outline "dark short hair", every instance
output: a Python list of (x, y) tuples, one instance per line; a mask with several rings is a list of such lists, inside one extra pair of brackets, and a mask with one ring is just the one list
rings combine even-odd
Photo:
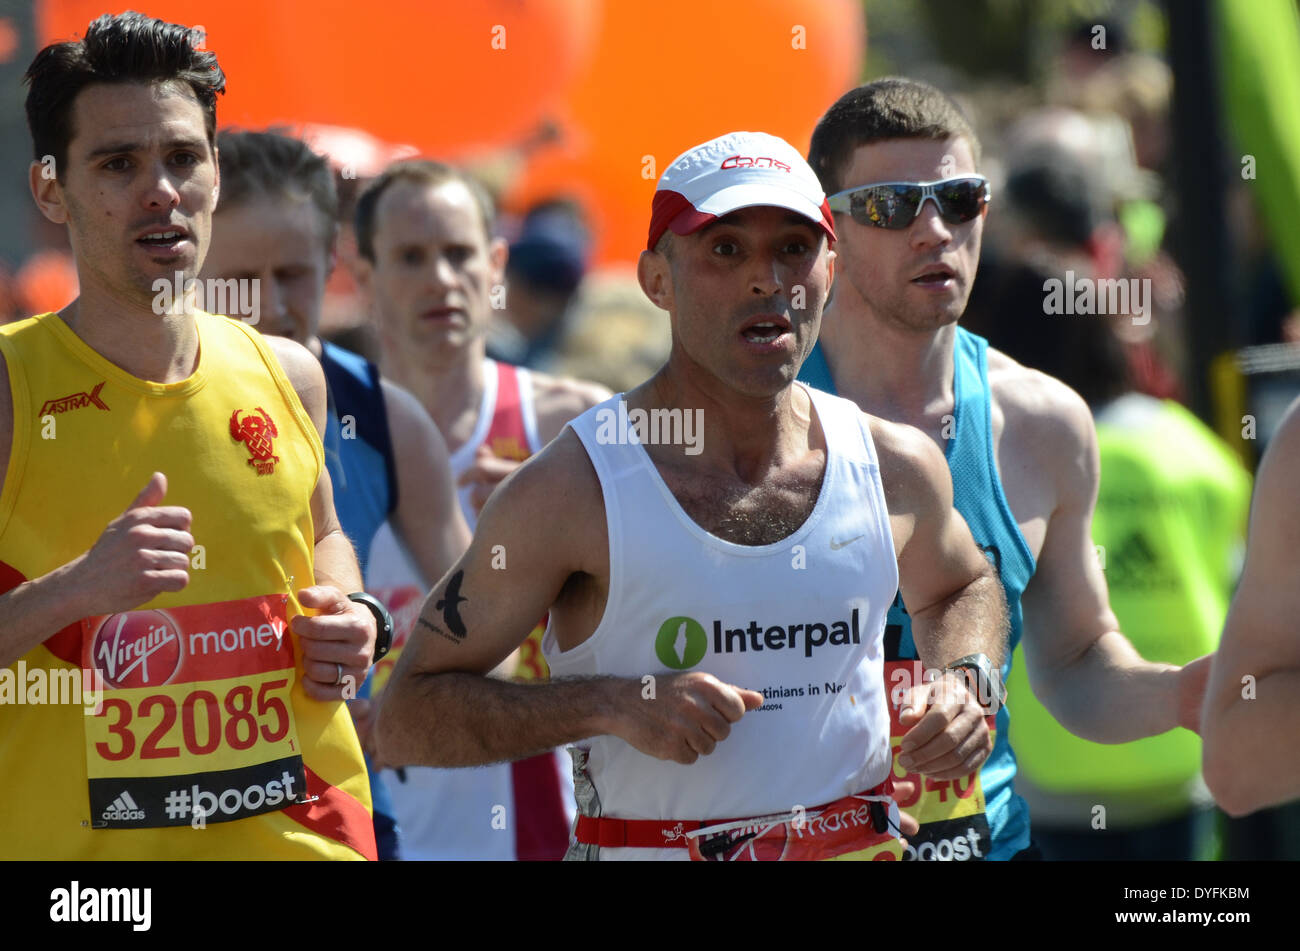
[(858, 87), (845, 94), (830, 107), (818, 123), (810, 143), (809, 164), (818, 176), (824, 191), (832, 195), (846, 187), (841, 177), (858, 147), (892, 139), (918, 138), (940, 141), (959, 136), (968, 139), (977, 168), (981, 157), (981, 145), (968, 118), (948, 95), (927, 83), (901, 77), (888, 77)]
[(242, 132), (225, 130), (217, 138), (221, 184), (218, 212), (257, 198), (309, 198), (319, 212), (323, 224), (322, 235), (327, 241), (332, 239), (338, 223), (338, 198), (333, 173), (327, 160), (301, 140), (272, 131)]
[(459, 183), (469, 191), (479, 209), (487, 242), (491, 242), (495, 221), (495, 212), (493, 203), (485, 188), (472, 176), (464, 170), (445, 163), (423, 159), (400, 161), (388, 167), (366, 187), (357, 200), (354, 216), (354, 227), (358, 252), (365, 259), (375, 262), (374, 241), (377, 207), (384, 192), (391, 186), (399, 182), (408, 182), (434, 187), (450, 183)]
[(1066, 247), (1084, 247), (1099, 226), (1109, 219), (1105, 185), (1078, 155), (1062, 147), (1044, 144), (1034, 147), (1009, 162), (1004, 192), (1008, 206), (1018, 217), (1017, 225), (1032, 235)]
[(72, 135), (72, 108), (77, 95), (87, 86), (99, 83), (187, 83), (204, 112), (208, 143), (215, 143), (217, 94), (225, 91), (225, 77), (213, 52), (194, 49), (195, 33), (189, 28), (129, 11), (116, 16), (104, 15), (90, 23), (82, 40), (49, 44), (35, 56), (24, 77), (29, 86), (25, 107), (37, 162), (47, 155), (54, 156), (56, 176), (61, 177)]

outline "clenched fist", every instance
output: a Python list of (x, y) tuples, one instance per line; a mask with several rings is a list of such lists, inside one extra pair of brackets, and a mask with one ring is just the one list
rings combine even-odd
[(178, 506), (159, 506), (168, 491), (165, 474), (154, 472), (148, 483), (122, 514), (110, 522), (91, 549), (76, 562), (72, 574), (76, 580), (75, 589), (84, 605), (83, 615), (109, 614), (136, 609), (161, 593), (182, 590), (188, 584), (191, 553), (195, 542), (190, 532), (192, 516), (188, 509)]
[(708, 755), (729, 735), (731, 728), (747, 711), (756, 709), (764, 703), (761, 693), (724, 683), (706, 672), (691, 672), (657, 677), (653, 699), (644, 698), (638, 680), (622, 687), (615, 734), (648, 755), (685, 764), (692, 764), (702, 755)]

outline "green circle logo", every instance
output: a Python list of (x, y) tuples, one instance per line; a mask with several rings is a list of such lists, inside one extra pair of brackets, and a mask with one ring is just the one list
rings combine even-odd
[(702, 660), (706, 652), (708, 640), (706, 632), (700, 623), (689, 617), (678, 616), (667, 619), (661, 626), (656, 637), (655, 646), (656, 655), (663, 664), (671, 669), (682, 670), (695, 666)]

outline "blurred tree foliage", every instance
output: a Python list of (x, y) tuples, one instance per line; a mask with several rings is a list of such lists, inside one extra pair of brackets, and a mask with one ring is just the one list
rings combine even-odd
[(1157, 53), (1164, 49), (1165, 27), (1164, 14), (1155, 0), (864, 0), (869, 36), (866, 78), (907, 71), (918, 58), (938, 61), (971, 77), (1028, 83), (1039, 79), (1066, 32), (1082, 24), (1109, 21), (1122, 23), (1132, 47)]

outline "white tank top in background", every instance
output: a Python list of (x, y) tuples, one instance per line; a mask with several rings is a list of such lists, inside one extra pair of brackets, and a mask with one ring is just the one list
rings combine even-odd
[[(518, 857), (514, 832), (517, 822), (526, 821), (528, 804), (515, 802), (516, 783), (510, 762), (469, 769), (414, 767), (381, 772), (393, 805), (400, 834), (402, 858), (417, 860), (514, 860)], [(369, 553), (368, 589), (395, 610), (395, 643), (404, 643), (423, 603), (426, 588), (409, 554), (386, 521), (375, 536)], [(497, 410), (499, 371), (495, 361), (485, 360), (484, 391), (475, 428), (469, 439), (449, 456), (451, 470), (457, 479), (472, 465), (480, 445), (487, 442)], [(540, 450), (531, 377), (526, 369), (516, 367), (522, 424), (530, 454)], [(556, 769), (572, 816), (572, 787), (565, 757), (557, 752)], [(471, 486), (459, 488), (458, 497), (471, 532), (478, 518), (470, 502)], [(492, 822), (498, 805), (506, 806), (507, 827)]]
[[(812, 807), (877, 786), (890, 772), (889, 724), (883, 680), (882, 632), (898, 583), (896, 560), (875, 449), (864, 415), (852, 402), (808, 388), (828, 448), (825, 475), (815, 507), (803, 525), (782, 541), (764, 546), (738, 546), (706, 532), (686, 514), (631, 431), (612, 440), (621, 393), (571, 422), (599, 476), (608, 521), (610, 594), (600, 624), (589, 639), (571, 651), (559, 652), (553, 630), (547, 630), (542, 646), (553, 676), (602, 675), (635, 679), (690, 670), (708, 672), (725, 682), (765, 693), (765, 706), (745, 714), (713, 752), (688, 765), (652, 758), (613, 735), (583, 741), (590, 789), (580, 777), (577, 797), (585, 813), (628, 819), (697, 820), (742, 818)], [(685, 849), (608, 848), (599, 850), (599, 858), (687, 858)]]

